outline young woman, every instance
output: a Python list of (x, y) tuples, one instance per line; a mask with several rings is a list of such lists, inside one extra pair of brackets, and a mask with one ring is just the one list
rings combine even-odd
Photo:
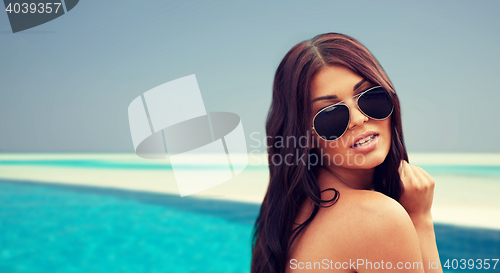
[(404, 143), (399, 99), (391, 82), (373, 55), (355, 39), (339, 33), (327, 33), (297, 44), (284, 57), (275, 74), (271, 107), (268, 114), (266, 126), (270, 179), (268, 189), (255, 224), (251, 273), (272, 272), (323, 272), (331, 270), (343, 272), (442, 272), (438, 253), (430, 210), (433, 198), (434, 180), (421, 168), (410, 164)]

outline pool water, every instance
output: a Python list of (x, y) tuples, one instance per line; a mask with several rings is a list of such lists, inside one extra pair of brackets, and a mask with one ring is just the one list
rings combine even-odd
[[(0, 272), (183, 272), (250, 272), (250, 247), (252, 226), (259, 209), (258, 205), (224, 201), (208, 200), (159, 194), (77, 186), (62, 186), (49, 184), (0, 180)], [(459, 227), (446, 225), (435, 225), (436, 235), (442, 263), (447, 259), (472, 259), (500, 258), (500, 231)]]
[[(185, 198), (152, 194), (110, 190), (102, 190), (80, 187), (57, 187), (31, 183), (5, 183), (0, 183), (0, 272), (181, 272), (249, 272), (250, 264), (250, 244), (251, 222), (236, 213), (239, 209), (251, 212), (252, 216), (257, 214), (255, 206), (249, 208), (245, 205), (206, 202)], [(214, 206), (220, 206), (219, 215), (215, 214)]]

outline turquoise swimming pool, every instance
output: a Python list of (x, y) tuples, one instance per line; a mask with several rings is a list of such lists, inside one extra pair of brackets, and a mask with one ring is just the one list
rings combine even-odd
[(208, 200), (200, 201), (172, 196), (114, 190), (108, 190), (79, 187), (57, 187), (41, 184), (0, 181), (0, 272), (184, 272), (248, 272), (250, 264), (250, 236), (252, 219), (257, 212), (257, 207), (238, 203), (216, 202)]
[[(191, 272), (250, 272), (250, 240), (252, 225), (258, 212), (258, 205), (233, 202), (198, 199), (159, 194), (75, 186), (58, 186), (49, 184), (0, 180), (0, 272)], [(500, 231), (459, 227), (444, 225), (436, 225), (436, 235), (442, 262), (446, 259), (480, 259), (500, 257)]]

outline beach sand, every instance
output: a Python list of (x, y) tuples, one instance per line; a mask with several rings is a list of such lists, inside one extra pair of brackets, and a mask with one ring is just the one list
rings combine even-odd
[[(23, 160), (95, 160), (118, 163), (143, 164), (166, 164), (165, 160), (148, 160), (140, 158), (133, 154), (0, 154), (0, 179), (7, 180), (38, 182), (110, 188), (170, 194), (179, 194), (173, 171), (154, 169), (100, 168), (49, 165), (36, 165), (2, 164), (2, 161)], [(432, 214), (435, 222), (464, 226), (500, 229), (500, 177), (490, 177), (466, 176), (436, 174), (432, 176), (436, 182)], [(226, 182), (207, 190), (189, 197), (219, 199), (260, 204), (263, 199), (266, 190), (269, 177), (265, 154), (249, 156), (249, 164), (243, 172)], [(410, 163), (417, 165), (461, 165), (500, 166), (500, 154), (410, 154)], [(210, 161), (200, 156), (195, 163), (202, 164)]]

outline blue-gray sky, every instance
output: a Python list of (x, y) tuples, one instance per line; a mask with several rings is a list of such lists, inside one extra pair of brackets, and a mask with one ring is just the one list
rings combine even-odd
[(259, 132), (262, 140), (265, 136), (264, 125), (271, 98), (271, 89), (274, 72), (285, 53), (298, 42), (326, 32), (345, 33), (359, 40), (376, 56), (394, 84), (401, 100), (405, 140), (409, 152), (500, 152), (498, 110), (500, 95), (495, 78), (500, 74), (500, 18), (500, 1), (158, 1), (110, 1), (82, 0), (76, 7), (65, 15), (38, 27), (12, 34), (6, 12), (0, 11), (0, 152), (134, 152), (128, 123), (127, 108), (132, 100), (146, 91), (161, 84), (187, 75), (196, 74), (207, 111), (227, 111), (237, 113), (241, 118), (249, 146), (256, 143), (250, 140), (251, 132)]

